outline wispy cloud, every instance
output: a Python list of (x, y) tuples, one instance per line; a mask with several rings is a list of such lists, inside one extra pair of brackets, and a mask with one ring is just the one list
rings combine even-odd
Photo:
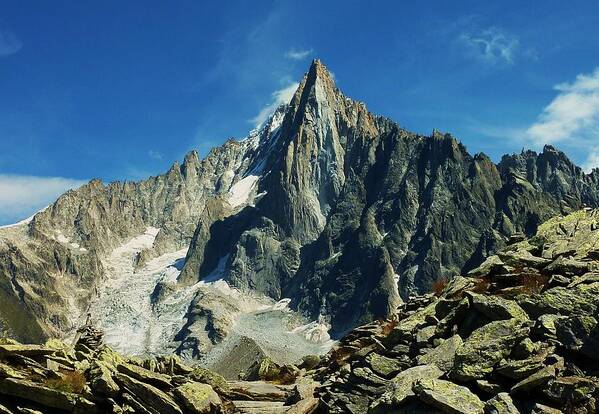
[(35, 212), (55, 201), (58, 196), (68, 190), (82, 185), (87, 181), (58, 177), (48, 177), (0, 174), (0, 224), (6, 224), (18, 221), (29, 216)]
[(466, 49), (470, 56), (491, 64), (502, 63), (510, 65), (514, 63), (516, 56), (521, 50), (521, 45), (520, 41), (515, 35), (511, 34), (506, 31), (493, 26), (489, 28), (481, 30), (463, 32), (459, 35), (458, 40)]
[(153, 159), (158, 160), (162, 160), (163, 158), (163, 154), (157, 151), (153, 150), (149, 150), (148, 152), (148, 156)]
[(560, 142), (578, 147), (588, 147), (588, 158), (584, 165), (587, 170), (599, 166), (599, 67), (589, 74), (579, 74), (572, 83), (564, 83), (556, 85), (555, 88), (558, 92), (557, 96), (547, 105), (539, 116), (536, 122), (526, 129), (526, 136), (537, 145)]
[(283, 104), (289, 103), (299, 85), (298, 83), (293, 83), (272, 93), (272, 101), (261, 110), (255, 117), (250, 120), (256, 127), (260, 126), (263, 122), (267, 120), (270, 115), (275, 111), (277, 107)]
[(309, 56), (313, 53), (313, 49), (300, 50), (296, 49), (290, 49), (285, 53), (285, 57), (288, 59), (295, 60), (302, 60)]
[(9, 31), (0, 31), (0, 57), (12, 55), (18, 52), (22, 49), (23, 45), (22, 43), (15, 34)]

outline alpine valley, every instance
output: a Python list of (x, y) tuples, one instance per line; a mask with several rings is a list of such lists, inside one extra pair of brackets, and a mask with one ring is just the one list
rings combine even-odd
[[(97, 179), (65, 194), (29, 219), (0, 228), (0, 330), (5, 338), (0, 346), (0, 392), (43, 412), (124, 412), (134, 413), (259, 412), (446, 413), (595, 412), (597, 359), (590, 347), (597, 341), (596, 286), (597, 218), (599, 203), (599, 169), (586, 174), (555, 147), (503, 156), (498, 164), (483, 154), (472, 155), (453, 136), (434, 130), (429, 137), (409, 132), (392, 120), (370, 113), (364, 104), (343, 95), (324, 64), (314, 59), (290, 102), (277, 108), (265, 122), (242, 140), (229, 140), (202, 159), (192, 150), (164, 174), (136, 182), (103, 183)], [(82, 371), (87, 391), (55, 391), (40, 379)], [(81, 343), (98, 331), (106, 346), (96, 349), (97, 342)], [(234, 382), (241, 378), (277, 382)], [(24, 389), (46, 396), (32, 399)], [(193, 397), (202, 394), (202, 407)]]

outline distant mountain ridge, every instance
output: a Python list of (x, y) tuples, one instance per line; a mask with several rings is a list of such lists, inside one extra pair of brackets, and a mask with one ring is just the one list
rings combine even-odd
[[(189, 247), (184, 265), (175, 283), (158, 283), (151, 299), (157, 303), (219, 270), (218, 276), (239, 289), (262, 293), (275, 299), (291, 298), (291, 306), (312, 318), (328, 319), (335, 335), (371, 320), (391, 315), (404, 298), (427, 291), (436, 279), (450, 277), (475, 267), (516, 233), (533, 234), (541, 221), (587, 206), (599, 207), (599, 171), (586, 174), (557, 149), (547, 145), (540, 154), (530, 151), (504, 156), (497, 165), (483, 154), (471, 155), (453, 136), (435, 131), (429, 137), (411, 133), (389, 119), (371, 114), (364, 104), (343, 96), (325, 66), (315, 59), (289, 104), (281, 106), (268, 121), (243, 141), (229, 140), (200, 160), (196, 152), (190, 152), (180, 166), (177, 162), (166, 174), (136, 183), (114, 183), (106, 186), (97, 180), (65, 194), (28, 224), (0, 231), (0, 321), (7, 331), (22, 341), (36, 341), (70, 332), (86, 309), (104, 275), (102, 259), (119, 244), (143, 233), (149, 225), (160, 229), (152, 247), (139, 253), (136, 260), (137, 267), (162, 254)], [(203, 338), (198, 338), (215, 317), (198, 299), (191, 303), (178, 339), (180, 352), (201, 353)], [(25, 329), (19, 322), (24, 316), (36, 322)]]

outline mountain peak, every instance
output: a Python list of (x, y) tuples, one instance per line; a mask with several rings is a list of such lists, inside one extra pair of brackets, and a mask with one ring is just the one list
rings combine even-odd
[(306, 76), (307, 85), (315, 83), (317, 79), (319, 79), (328, 84), (334, 86), (335, 84), (333, 77), (331, 73), (324, 64), (318, 59), (314, 59), (311, 64), (308, 72)]

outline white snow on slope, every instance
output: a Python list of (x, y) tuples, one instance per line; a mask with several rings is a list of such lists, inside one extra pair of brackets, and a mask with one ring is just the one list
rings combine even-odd
[(134, 260), (138, 252), (145, 248), (151, 247), (159, 229), (149, 227), (146, 232), (117, 248), (103, 261), (106, 271), (106, 279), (99, 289), (97, 300), (93, 301), (90, 311), (94, 322), (105, 334), (105, 342), (125, 354), (140, 354), (165, 352), (171, 348), (174, 335), (184, 323), (183, 318), (194, 291), (184, 289), (175, 297), (168, 298), (162, 305), (159, 311), (152, 308), (151, 295), (159, 281), (176, 279), (179, 273), (181, 264), (186, 254), (186, 249), (166, 254), (150, 261), (141, 269), (134, 271)]
[(255, 175), (248, 175), (239, 181), (230, 188), (227, 198), (230, 205), (234, 208), (248, 203), (253, 189), (261, 176)]
[(142, 268), (135, 271), (134, 260), (138, 252), (152, 246), (159, 229), (149, 227), (146, 232), (115, 249), (103, 262), (106, 272), (106, 276), (90, 309), (93, 321), (104, 333), (106, 343), (124, 354), (135, 355), (162, 354), (174, 351), (178, 343), (174, 342), (174, 337), (184, 324), (188, 307), (196, 293), (200, 290), (233, 299), (241, 312), (234, 317), (231, 335), (208, 356), (205, 362), (224, 350), (229, 342), (240, 336), (250, 337), (271, 354), (278, 355), (280, 361), (293, 362), (306, 354), (321, 354), (327, 352), (333, 343), (328, 335), (328, 325), (320, 322), (308, 323), (288, 307), (290, 300), (284, 299), (278, 302), (258, 294), (243, 292), (229, 285), (223, 278), (228, 255), (221, 257), (215, 269), (203, 280), (191, 286), (177, 290), (152, 306), (151, 296), (158, 282), (175, 283), (183, 265), (186, 249), (166, 254), (150, 261)]

